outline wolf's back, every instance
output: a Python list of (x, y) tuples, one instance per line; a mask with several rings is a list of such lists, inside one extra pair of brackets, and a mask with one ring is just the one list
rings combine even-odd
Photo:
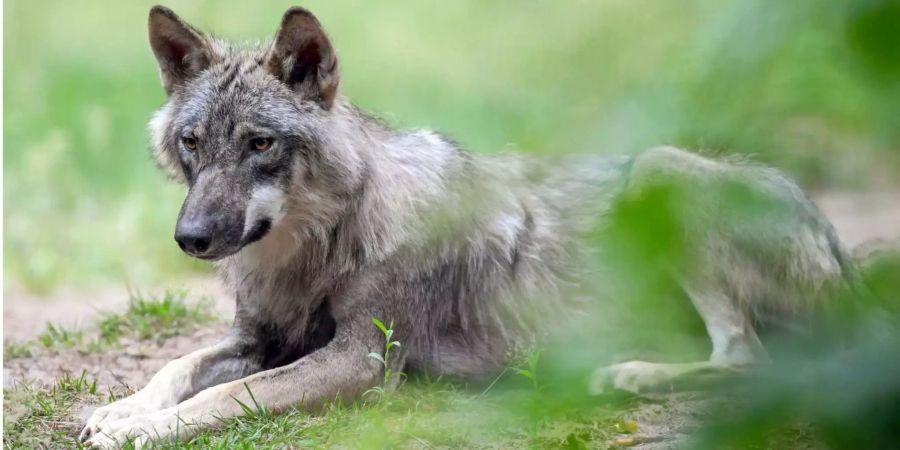
[[(677, 284), (688, 290), (702, 284), (705, 289), (716, 289), (751, 313), (755, 320), (780, 322), (807, 315), (832, 286), (845, 284), (854, 277), (855, 270), (833, 227), (816, 206), (790, 177), (775, 169), (736, 158), (713, 158), (670, 147), (658, 147), (639, 154), (631, 165), (626, 186), (616, 204), (631, 212), (632, 225), (642, 225), (642, 221), (654, 221), (665, 225), (643, 228), (657, 231), (656, 235), (636, 237), (650, 241), (640, 244), (675, 276)], [(654, 242), (666, 244), (654, 254)], [(624, 209), (614, 206), (613, 214)], [(655, 260), (648, 257), (648, 268)]]

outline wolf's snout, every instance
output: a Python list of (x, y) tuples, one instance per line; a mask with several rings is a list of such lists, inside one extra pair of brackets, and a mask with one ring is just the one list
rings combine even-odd
[(196, 224), (179, 224), (176, 230), (175, 239), (181, 249), (186, 253), (193, 256), (201, 256), (209, 250), (212, 240), (212, 235), (208, 227), (200, 226)]

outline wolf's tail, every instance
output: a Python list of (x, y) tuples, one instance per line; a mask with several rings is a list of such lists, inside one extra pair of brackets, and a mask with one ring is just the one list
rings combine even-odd
[(852, 322), (857, 318), (863, 321), (856, 323), (858, 329), (865, 330), (864, 335), (869, 337), (890, 335), (895, 336), (900, 327), (900, 240), (871, 240), (854, 248), (848, 262), (848, 267), (845, 271), (846, 289), (842, 305), (847, 308), (843, 310), (843, 319)]

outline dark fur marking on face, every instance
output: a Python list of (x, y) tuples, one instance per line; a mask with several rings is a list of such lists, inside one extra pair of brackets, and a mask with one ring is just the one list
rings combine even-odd
[(193, 175), (191, 171), (190, 167), (183, 158), (179, 157), (178, 160), (180, 167), (187, 182), (189, 186), (193, 183)]
[(242, 245), (246, 246), (260, 240), (268, 233), (271, 228), (271, 220), (267, 219), (263, 219), (256, 222), (251, 230), (244, 239)]
[(233, 136), (236, 125), (235, 121), (230, 115), (226, 115), (225, 122), (225, 130), (226, 128), (225, 136), (228, 140)]
[(289, 178), (292, 162), (291, 152), (282, 150), (274, 161), (270, 161), (256, 165), (253, 169), (253, 175), (255, 179), (261, 182), (276, 180), (279, 181)]
[(232, 66), (226, 67), (226, 72), (224, 72), (224, 78), (220, 83), (218, 87), (219, 91), (225, 91), (229, 89), (237, 78), (240, 71), (240, 64), (235, 63), (232, 68)]
[(254, 62), (257, 62), (257, 64), (249, 64), (245, 67), (243, 69), (241, 72), (241, 76), (246, 76), (250, 74), (259, 69), (262, 63), (260, 59), (258, 59)]

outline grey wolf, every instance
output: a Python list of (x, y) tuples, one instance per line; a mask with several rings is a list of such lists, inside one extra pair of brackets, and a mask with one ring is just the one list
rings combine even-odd
[[(579, 281), (572, 276), (585, 252), (579, 240), (605, 223), (616, 205), (669, 185), (683, 186), (690, 199), (679, 209), (694, 260), (692, 267), (661, 267), (690, 299), (705, 324), (714, 349), (708, 361), (678, 364), (631, 361), (600, 369), (586, 385), (595, 391), (613, 387), (635, 391), (686, 373), (718, 367), (736, 367), (766, 360), (766, 354), (753, 325), (770, 317), (800, 316), (831, 283), (849, 277), (847, 258), (830, 225), (792, 180), (774, 169), (727, 159), (712, 159), (670, 147), (653, 148), (635, 156), (585, 158), (546, 164), (515, 155), (486, 156), (469, 153), (433, 131), (396, 131), (352, 106), (340, 91), (340, 65), (332, 43), (316, 18), (302, 7), (287, 10), (272, 43), (248, 48), (233, 46), (193, 28), (164, 6), (149, 11), (149, 37), (168, 99), (150, 123), (155, 159), (172, 177), (188, 187), (174, 237), (186, 254), (213, 262), (237, 297), (234, 324), (220, 343), (171, 361), (136, 394), (98, 409), (87, 422), (81, 437), (91, 447), (114, 447), (133, 436), (139, 445), (154, 437), (189, 436), (243, 413), (236, 399), (249, 404), (251, 391), (258, 403), (276, 412), (295, 407), (315, 410), (337, 398), (352, 399), (381, 381), (383, 368), (367, 354), (383, 349), (383, 338), (371, 319), (393, 320), (404, 345), (390, 360), (394, 372), (418, 370), (468, 377), (497, 373), (513, 348), (534, 338), (540, 323), (580, 308), (563, 293)], [(727, 215), (730, 200), (713, 186), (731, 186), (777, 211), (751, 219)]]

